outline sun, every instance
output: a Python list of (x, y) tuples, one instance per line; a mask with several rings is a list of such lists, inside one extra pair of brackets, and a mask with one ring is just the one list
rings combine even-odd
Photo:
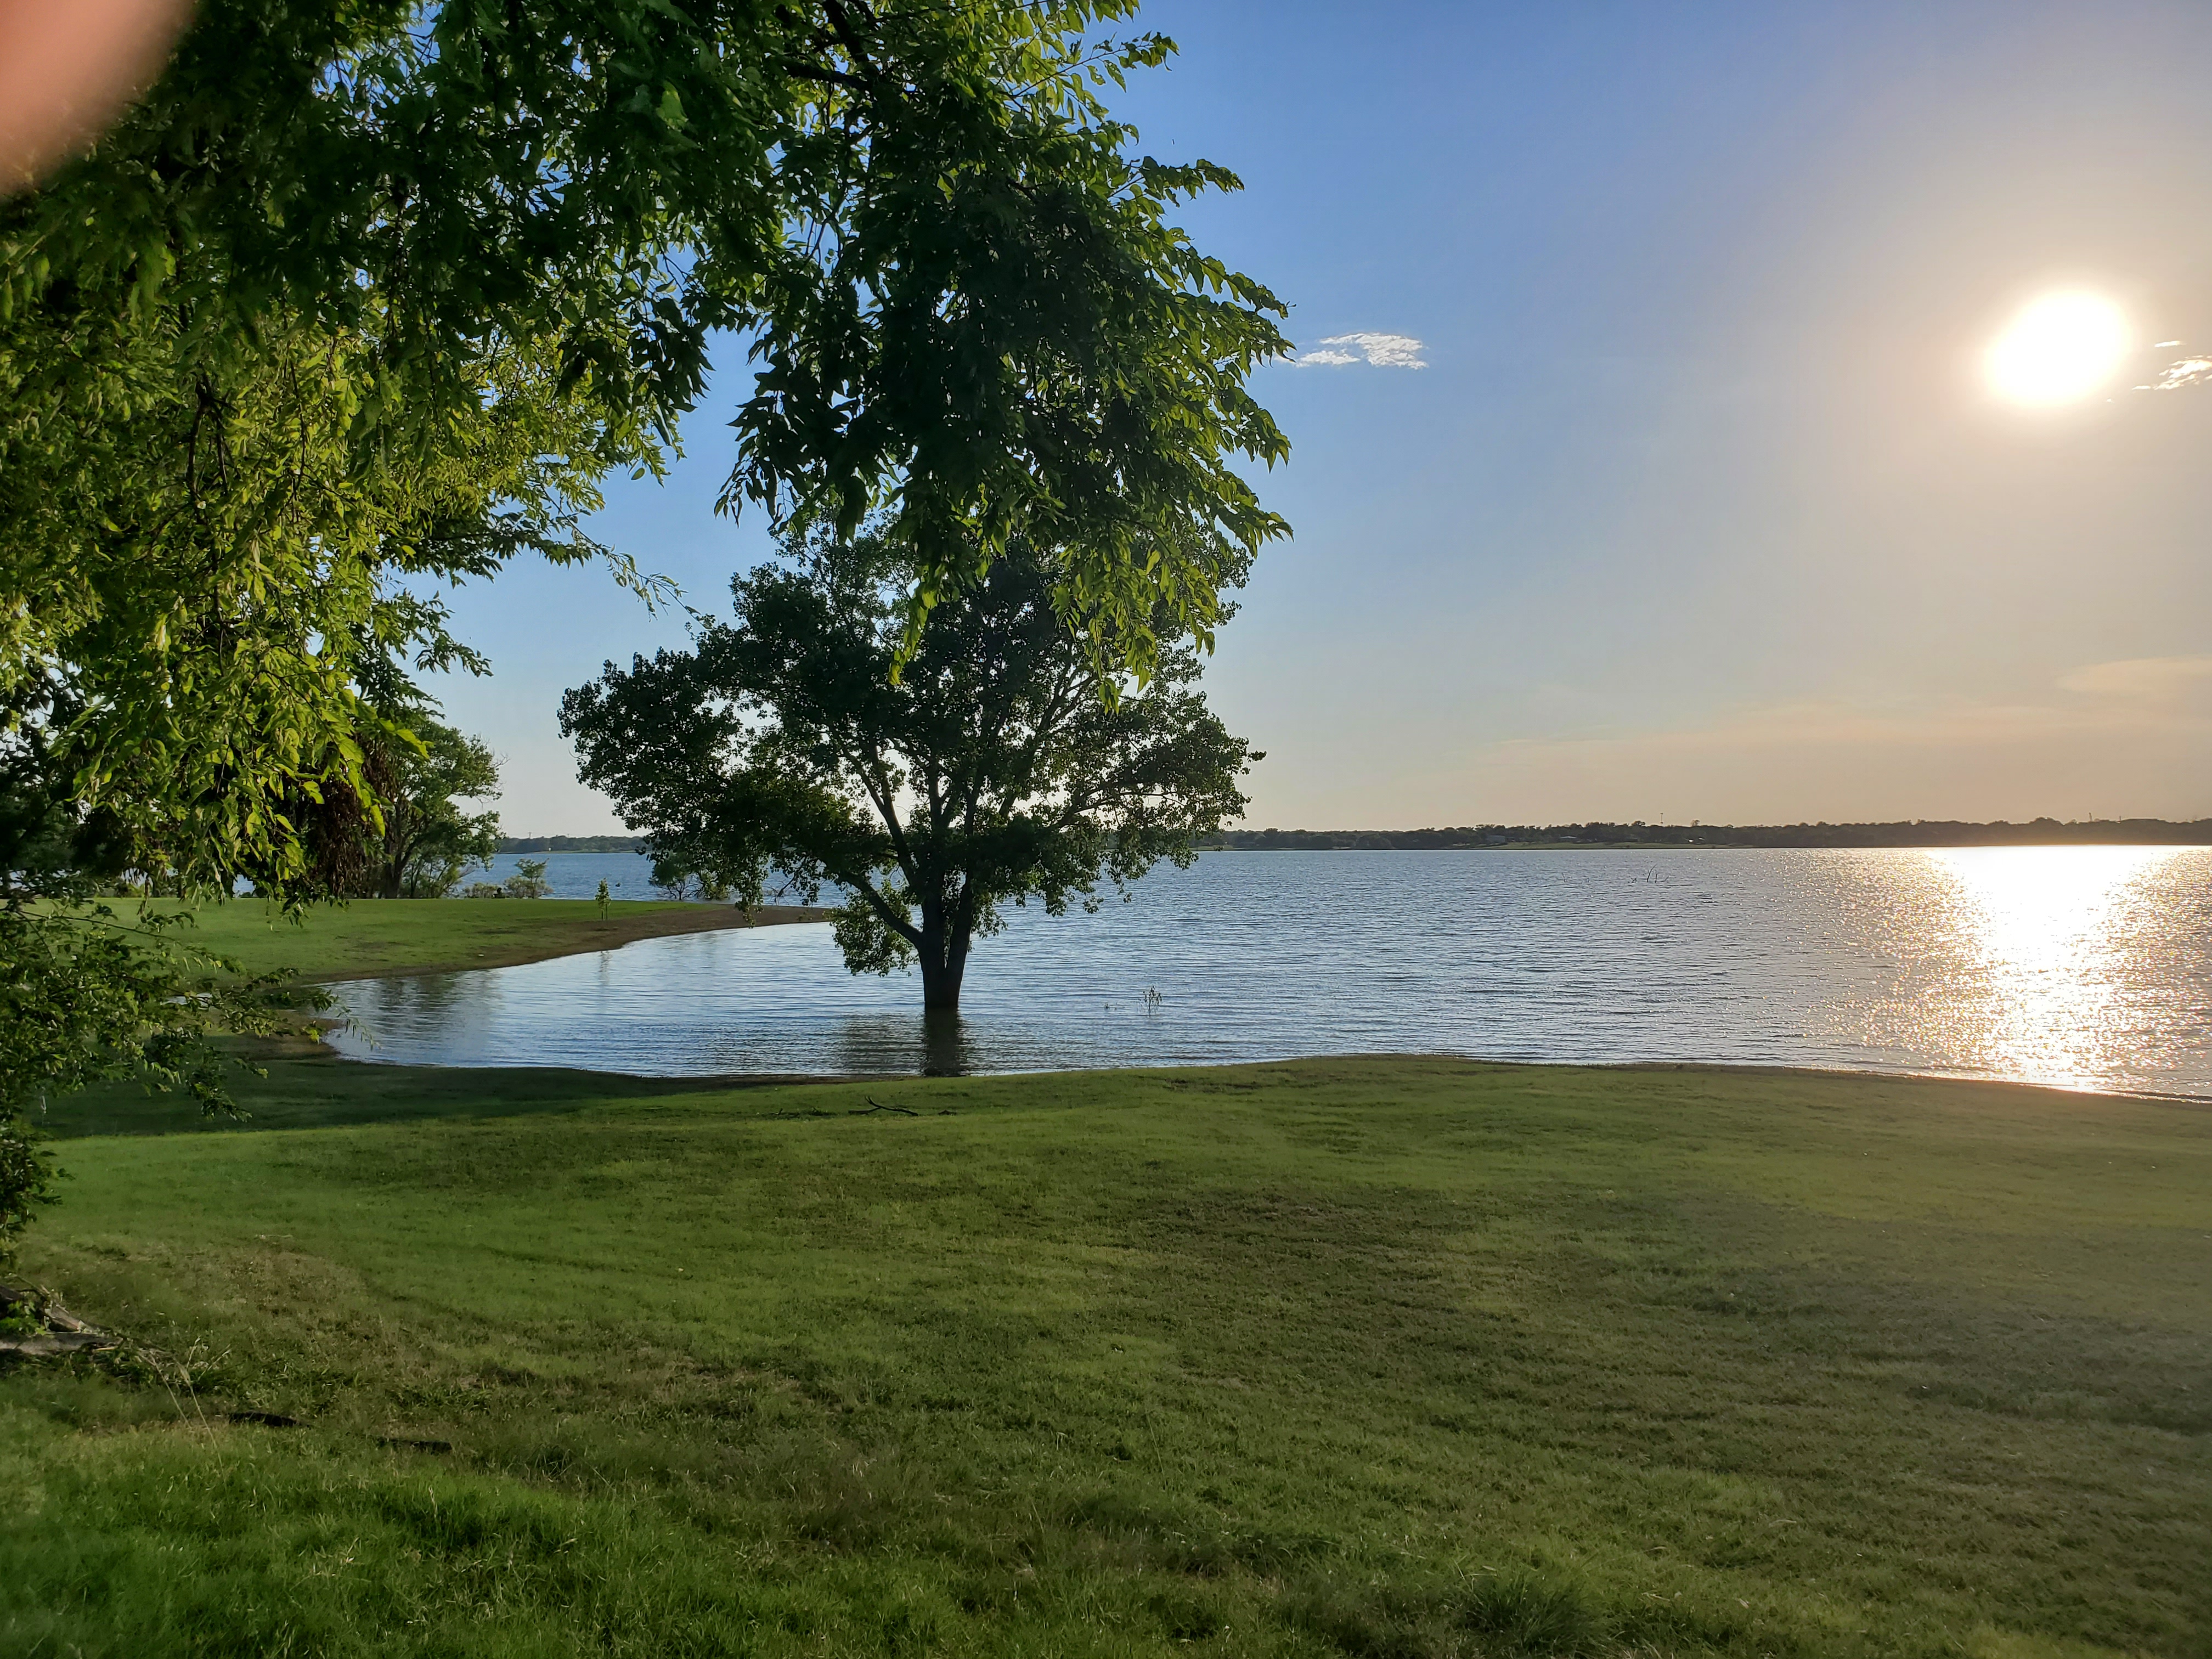
[(2077, 292), (2047, 295), (2026, 306), (1989, 349), (1984, 364), (1990, 385), (1999, 395), (2025, 405), (2050, 406), (2077, 401), (2106, 385), (2119, 366), (2130, 343), (2127, 321), (2117, 306), (2099, 295)]

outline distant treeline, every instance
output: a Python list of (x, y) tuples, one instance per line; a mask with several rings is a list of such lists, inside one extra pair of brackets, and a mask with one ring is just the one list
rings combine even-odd
[[(2146, 818), (2063, 823), (2046, 817), (2023, 823), (1923, 820), (1880, 823), (1745, 826), (1589, 823), (1558, 825), (1480, 825), (1401, 830), (1228, 830), (1204, 840), (1201, 847), (1231, 850), (1451, 849), (1571, 845), (1779, 848), (1859, 848), (2082, 844), (2212, 845), (2212, 819), (2178, 822)], [(501, 837), (497, 850), (502, 854), (645, 852), (646, 838), (631, 836)]]
[(1920, 821), (1856, 824), (1807, 823), (1774, 826), (1683, 825), (1595, 823), (1550, 825), (1480, 825), (1409, 830), (1230, 830), (1206, 840), (1205, 847), (1236, 850), (1447, 849), (1578, 845), (1774, 848), (1860, 848), (2088, 844), (2161, 844), (2212, 845), (2212, 818), (2181, 823), (2145, 818), (2063, 823), (2047, 817), (2024, 823)]
[(642, 853), (647, 844), (643, 837), (630, 836), (556, 836), (542, 837), (500, 837), (496, 847), (500, 854), (576, 853)]

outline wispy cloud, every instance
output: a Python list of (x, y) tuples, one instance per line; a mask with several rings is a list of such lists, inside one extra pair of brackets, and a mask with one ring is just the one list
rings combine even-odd
[(2212, 380), (2212, 357), (2191, 356), (2175, 362), (2164, 369), (2154, 381), (2136, 386), (2136, 390), (2159, 392), (2176, 391)]
[(1375, 367), (1419, 369), (1428, 366), (1421, 355), (1425, 346), (1419, 339), (1401, 334), (1365, 331), (1327, 337), (1317, 343), (1317, 348), (1287, 360), (1294, 366), (1338, 366), (1364, 363)]
[(2057, 683), (2061, 689), (2087, 695), (2160, 703), (2176, 702), (2197, 687), (2212, 682), (2212, 654), (2120, 660), (2085, 665), (2062, 677)]
[[(2158, 372), (2153, 380), (2135, 386), (2134, 390), (2143, 392), (2172, 392), (2212, 382), (2212, 356), (2192, 355), (2172, 362)], [(2155, 343), (2152, 349), (2163, 350), (2180, 347), (2185, 342), (2176, 339)]]

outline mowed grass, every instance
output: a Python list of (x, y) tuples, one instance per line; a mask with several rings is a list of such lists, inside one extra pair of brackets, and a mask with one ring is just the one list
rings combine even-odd
[[(765, 906), (747, 914), (728, 905), (651, 901), (613, 902), (603, 920), (594, 900), (357, 900), (343, 905), (319, 905), (289, 916), (266, 900), (242, 899), (192, 906), (190, 926), (163, 933), (237, 960), (250, 972), (285, 971), (313, 981), (505, 966), (612, 948), (640, 939), (738, 927), (827, 920), (826, 911), (788, 906)], [(129, 921), (137, 909), (135, 902), (110, 901), (118, 917)], [(151, 908), (173, 915), (180, 907), (173, 901), (155, 901)]]
[[(330, 1062), (277, 1064), (242, 1129), (65, 1139), (65, 1201), (34, 1227), (27, 1266), (78, 1309), (197, 1365), (190, 1389), (44, 1365), (0, 1380), (0, 1652), (13, 1654), (672, 1655), (1975, 1655), (1985, 1659), (2212, 1652), (2212, 1115), (2193, 1107), (1956, 1083), (1694, 1070), (1508, 1067), (1440, 1060), (1351, 1060), (1211, 1070), (743, 1089), (538, 1073), (416, 1073)], [(249, 1409), (303, 1419), (289, 1429), (229, 1420)]]

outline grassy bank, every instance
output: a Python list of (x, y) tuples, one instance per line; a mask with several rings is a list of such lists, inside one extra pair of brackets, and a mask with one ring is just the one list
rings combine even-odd
[[(546, 1073), (414, 1073), (327, 1061), (277, 1066), (246, 1129), (64, 1140), (66, 1201), (36, 1226), (27, 1265), (79, 1310), (196, 1363), (191, 1390), (45, 1368), (0, 1378), (0, 1650), (7, 1653), (1372, 1655), (1512, 1653), (2204, 1655), (2212, 1614), (2212, 1115), (2191, 1108), (1961, 1084), (1671, 1070), (1595, 1071), (1404, 1059), (1200, 1071), (732, 1090)], [(112, 1097), (58, 1127), (144, 1130), (156, 1121)], [(288, 1429), (229, 1420), (240, 1409), (303, 1419)]]
[[(289, 970), (310, 981), (511, 965), (617, 946), (641, 939), (738, 927), (824, 920), (824, 911), (784, 906), (763, 907), (747, 915), (730, 906), (650, 901), (613, 902), (604, 921), (592, 900), (368, 900), (312, 908), (292, 919), (263, 901), (246, 899), (195, 908), (188, 940), (240, 960), (252, 972)], [(132, 907), (119, 903), (115, 908), (127, 917)]]

